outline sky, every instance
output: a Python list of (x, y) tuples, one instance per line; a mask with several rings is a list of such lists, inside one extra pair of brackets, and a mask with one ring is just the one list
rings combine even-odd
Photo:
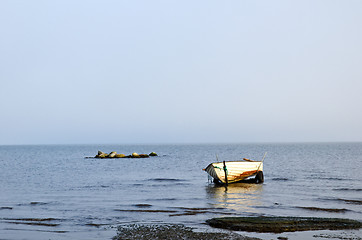
[(76, 1), (68, 0), (0, 0), (0, 145), (25, 144), (100, 144), (221, 143), (263, 142), (319, 142), (362, 141), (362, 0), (296, 0), (239, 0), (221, 1), (217, 0), (181, 1), (159, 0), (80, 0)]

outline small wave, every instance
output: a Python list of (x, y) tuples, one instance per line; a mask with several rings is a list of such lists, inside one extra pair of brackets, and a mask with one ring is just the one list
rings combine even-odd
[(29, 231), (40, 232), (55, 233), (67, 233), (70, 231), (58, 230), (49, 230), (37, 229), (33, 229), (25, 228), (27, 229), (15, 228), (4, 228), (4, 230), (19, 231)]
[(172, 183), (168, 183), (168, 184), (164, 182), (161, 182), (157, 184), (156, 183), (154, 184), (147, 184), (148, 187), (157, 187), (155, 188), (163, 187), (178, 186), (185, 186), (190, 185), (189, 183), (177, 182)]
[(337, 191), (353, 191), (358, 192), (362, 191), (362, 189), (347, 188), (336, 188), (332, 190)]
[(134, 184), (129, 184), (129, 186), (137, 187), (142, 186), (144, 186), (144, 184), (140, 183), (132, 183)]
[(149, 213), (175, 213), (178, 211), (170, 210), (150, 210), (132, 209), (128, 210), (126, 209), (115, 209), (115, 211), (128, 212), (132, 212)]
[(339, 181), (352, 181), (352, 179), (348, 178), (332, 177), (327, 177), (317, 176), (313, 176), (312, 179), (326, 180)]
[(75, 188), (70, 189), (72, 190), (97, 190), (103, 188), (109, 188), (112, 186), (106, 185), (86, 185), (84, 186), (77, 187)]
[(12, 207), (0, 207), (0, 210), (12, 210), (14, 208)]
[(302, 207), (298, 206), (295, 208), (297, 208), (313, 211), (320, 211), (329, 212), (340, 213), (344, 213), (348, 211), (350, 211), (350, 210), (343, 208), (342, 209), (336, 208), (328, 208), (312, 207)]
[(32, 201), (34, 202), (22, 203), (16, 204), (16, 206), (26, 206), (30, 205), (34, 206), (39, 205), (46, 205), (51, 203), (44, 202)]
[(45, 205), (49, 203), (41, 202), (30, 202), (31, 205)]
[(6, 223), (14, 224), (29, 225), (44, 226), (51, 227), (55, 227), (61, 225), (57, 223), (49, 223), (56, 220), (58, 220), (59, 219), (49, 218), (5, 218), (3, 219), (8, 221)]
[(335, 201), (339, 201), (347, 203), (347, 204), (362, 205), (362, 200), (347, 199), (337, 198), (323, 198), (320, 200)]
[(146, 201), (175, 201), (179, 199), (176, 198), (162, 198), (158, 199), (146, 199)]
[(164, 182), (181, 182), (185, 181), (181, 179), (167, 178), (152, 178), (147, 180), (149, 181)]
[(273, 181), (289, 181), (289, 179), (288, 178), (284, 178), (278, 177), (276, 178), (272, 178)]
[(83, 225), (87, 226), (96, 227), (98, 228), (102, 226), (106, 226), (110, 224), (95, 223), (87, 223)]
[(362, 201), (360, 200), (355, 200), (341, 199), (342, 200), (347, 203), (349, 204), (362, 205)]
[(184, 210), (191, 211), (199, 211), (214, 210), (225, 210), (225, 208), (198, 208), (182, 207), (172, 207), (172, 208)]
[(153, 206), (150, 204), (136, 204), (132, 206), (134, 206), (140, 208), (148, 208)]
[(62, 219), (50, 218), (2, 218), (5, 220), (21, 221), (33, 221), (37, 222), (52, 221), (59, 221)]

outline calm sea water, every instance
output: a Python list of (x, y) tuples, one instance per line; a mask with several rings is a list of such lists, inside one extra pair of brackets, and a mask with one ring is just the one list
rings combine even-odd
[[(198, 229), (212, 231), (204, 222), (209, 218), (227, 216), (311, 216), (348, 218), (362, 221), (362, 143), (309, 143), (305, 144), (240, 144), (218, 145), (45, 145), (23, 146), (0, 146), (0, 239), (110, 239), (116, 235), (116, 227), (121, 224), (136, 223), (180, 223)], [(265, 152), (268, 152), (264, 165), (265, 184), (243, 184), (231, 185), (226, 189), (208, 182), (207, 174), (201, 170), (214, 161), (217, 153), (220, 160), (238, 160), (244, 157), (260, 161)], [(116, 151), (123, 154), (156, 152), (160, 156), (144, 159), (97, 159), (84, 157), (96, 155), (98, 150), (106, 152)], [(266, 234), (247, 234), (246, 235), (269, 239), (274, 237)], [(290, 239), (306, 236), (299, 233), (285, 234)], [(361, 238), (361, 231), (346, 231)], [(334, 209), (339, 212), (329, 212), (320, 209)], [(306, 237), (313, 239), (314, 232)], [(318, 211), (308, 208), (317, 207)], [(329, 231), (331, 235), (337, 232)]]

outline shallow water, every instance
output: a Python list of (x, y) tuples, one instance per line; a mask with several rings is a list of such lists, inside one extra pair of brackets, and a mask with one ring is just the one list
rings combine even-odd
[[(116, 235), (116, 228), (119, 224), (136, 223), (180, 223), (202, 230), (214, 231), (203, 223), (211, 217), (233, 216), (310, 216), (348, 218), (362, 221), (362, 178), (360, 174), (362, 165), (362, 143), (308, 143), (306, 144), (240, 144), (218, 145), (64, 145), (0, 146), (0, 239), (110, 239)], [(233, 184), (227, 188), (216, 186), (208, 181), (207, 174), (201, 170), (214, 160), (217, 153), (220, 160), (238, 160), (244, 157), (260, 161), (265, 152), (268, 152), (264, 165), (265, 184)], [(157, 152), (160, 156), (143, 159), (97, 159), (84, 157), (96, 155), (98, 150), (106, 152), (116, 151), (127, 155), (133, 152), (144, 153)], [(326, 232), (283, 234), (291, 239), (301, 239), (309, 234), (308, 239)], [(268, 239), (277, 237), (272, 235), (247, 233), (246, 235)], [(361, 237), (361, 231), (352, 231), (352, 235)], [(327, 231), (328, 233), (339, 234), (334, 231)]]

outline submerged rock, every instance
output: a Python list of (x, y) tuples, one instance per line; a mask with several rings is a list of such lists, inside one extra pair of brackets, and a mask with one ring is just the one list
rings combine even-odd
[(302, 217), (226, 217), (224, 218), (214, 218), (206, 221), (209, 225), (213, 227), (233, 230), (237, 231), (258, 232), (280, 233), (285, 232), (303, 231), (324, 230), (358, 229), (362, 228), (362, 223), (355, 220), (335, 218), (324, 218)]

